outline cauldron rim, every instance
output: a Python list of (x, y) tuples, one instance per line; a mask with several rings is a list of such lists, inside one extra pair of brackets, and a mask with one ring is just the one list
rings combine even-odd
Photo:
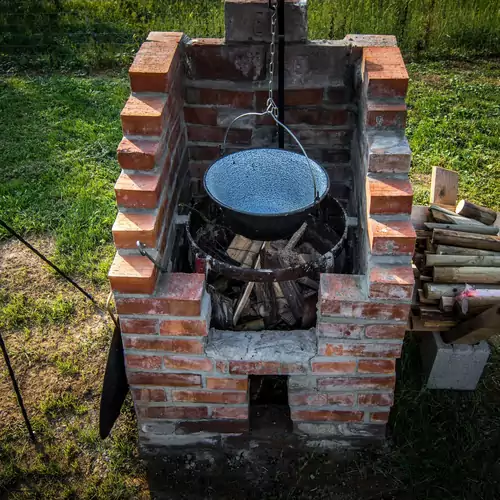
[[(292, 215), (309, 212), (314, 207), (318, 205), (327, 195), (330, 189), (330, 179), (328, 174), (324, 168), (316, 161), (312, 160), (324, 175), (325, 181), (325, 188), (323, 193), (319, 195), (317, 199), (313, 202), (305, 206), (303, 206), (295, 210), (286, 212), (267, 213), (250, 212), (236, 209), (230, 205), (225, 204), (215, 197), (208, 187), (206, 179), (210, 169), (219, 159), (213, 162), (204, 174), (203, 181), (204, 189), (212, 200), (218, 205), (224, 209), (231, 211), (237, 214), (248, 216), (263, 218), (267, 218), (286, 217)], [(277, 151), (286, 151), (290, 153), (296, 154), (301, 157), (304, 157), (294, 151), (283, 150), (270, 148), (249, 148), (244, 150), (235, 152), (224, 156), (226, 158), (244, 153), (250, 151), (256, 151), (263, 150), (268, 151), (272, 150)]]

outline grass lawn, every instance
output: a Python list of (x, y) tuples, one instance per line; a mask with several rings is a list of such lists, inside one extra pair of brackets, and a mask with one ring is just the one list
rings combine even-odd
[[(3, 363), (0, 371), (0, 498), (104, 498), (129, 499), (147, 498), (147, 483), (144, 470), (137, 459), (135, 418), (129, 402), (111, 439), (101, 443), (97, 432), (99, 393), (112, 328), (80, 296), (19, 245), (0, 233), (0, 314), (0, 325), (42, 447), (36, 451), (28, 441)], [(55, 76), (16, 76), (0, 80), (0, 134), (0, 217), (9, 222), (91, 290), (101, 300), (105, 300), (108, 288), (105, 277), (113, 252), (111, 228), (115, 215), (113, 185), (119, 171), (114, 152), (121, 137), (119, 113), (128, 94), (127, 80), (121, 76), (91, 77)], [(346, 474), (357, 482), (381, 477), (388, 490), (372, 498), (439, 499), (489, 499), (500, 498), (500, 354), (496, 348), (478, 390), (472, 394), (422, 390), (415, 344), (410, 341), (406, 346), (399, 372), (396, 402), (391, 418), (392, 440), (389, 447), (374, 455), (361, 455), (347, 466)], [(500, 210), (500, 60), (465, 63), (446, 62), (409, 65), (412, 80), (408, 100), (410, 110), (408, 132), (414, 155), (412, 174), (418, 203), (427, 202), (432, 164), (452, 168), (460, 173), (460, 195)], [(293, 497), (284, 488), (282, 498), (334, 498), (331, 490), (321, 497), (303, 485), (293, 485)], [(329, 472), (309, 457), (308, 468), (327, 485)]]

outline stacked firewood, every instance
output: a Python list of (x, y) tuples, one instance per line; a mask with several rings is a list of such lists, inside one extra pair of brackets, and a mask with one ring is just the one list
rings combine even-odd
[(412, 219), (417, 235), (417, 242), (413, 265), (416, 283), (410, 325), (412, 331), (434, 331), (449, 332), (442, 337), (455, 341), (461, 338), (463, 343), (473, 343), (481, 339), (500, 332), (500, 316), (490, 314), (493, 323), (489, 329), (480, 322), (484, 331), (479, 336), (469, 331), (457, 339), (458, 331), (464, 329), (460, 325), (478, 317), (494, 306), (500, 305), (500, 239), (497, 212), (462, 199), (455, 205), (458, 188), (458, 177), (454, 172), (434, 167), (433, 172), (430, 207), (413, 206)]

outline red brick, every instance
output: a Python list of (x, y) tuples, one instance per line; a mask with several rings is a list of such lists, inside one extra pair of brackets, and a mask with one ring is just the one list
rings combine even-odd
[(155, 248), (158, 235), (159, 218), (155, 214), (143, 213), (130, 213), (118, 212), (115, 222), (112, 228), (114, 243), (117, 248), (136, 248), (136, 242), (139, 240), (148, 247)]
[(172, 43), (172, 39), (177, 42), (182, 38), (183, 32), (175, 32), (171, 31), (167, 32), (162, 32), (152, 31), (148, 34), (147, 39), (148, 41), (163, 42), (168, 43)]
[(147, 334), (154, 334), (158, 333), (158, 321), (151, 319), (131, 319), (122, 317), (120, 320), (121, 333)]
[(390, 413), (388, 412), (375, 412), (370, 414), (370, 421), (376, 423), (386, 423), (388, 422)]
[(218, 360), (220, 361), (216, 361), (216, 371), (220, 373), (228, 373), (228, 363), (225, 361), (224, 361)]
[(327, 343), (321, 346), (320, 354), (324, 354), (327, 356), (353, 356), (376, 357), (399, 357), (401, 352), (401, 344), (376, 343), (368, 343), (356, 342), (354, 343)]
[(174, 419), (193, 418), (191, 419), (208, 418), (208, 411), (206, 407), (181, 407), (177, 406), (173, 407), (158, 407), (148, 407), (146, 410), (146, 414), (147, 418)]
[(217, 390), (226, 390), (247, 391), (248, 387), (248, 378), (242, 378), (241, 379), (235, 378), (225, 378), (207, 377), (206, 381), (206, 385), (208, 389)]
[(354, 306), (354, 317), (362, 319), (378, 319), (383, 320), (406, 321), (408, 318), (411, 306), (408, 304), (395, 304), (373, 303), (364, 303)]
[(136, 255), (119, 256), (118, 252), (115, 256), (108, 275), (112, 290), (124, 293), (152, 293), (155, 287), (156, 282), (157, 270), (151, 261), (145, 257)]
[(162, 402), (167, 401), (166, 392), (162, 389), (132, 389), (132, 393), (134, 401), (149, 402)]
[(407, 108), (405, 102), (397, 103), (388, 103), (377, 101), (373, 101), (369, 100), (367, 103), (366, 116), (366, 125), (380, 127), (393, 127), (404, 128), (406, 124)]
[(213, 368), (213, 362), (206, 358), (192, 358), (177, 356), (169, 356), (164, 358), (164, 365), (165, 369), (169, 369), (195, 371), (211, 371)]
[(127, 372), (127, 378), (130, 385), (150, 385), (157, 386), (180, 387), (201, 387), (201, 376), (196, 374), (158, 373)]
[(393, 403), (393, 394), (374, 394), (358, 394), (358, 404), (362, 406), (391, 406)]
[(410, 265), (405, 266), (377, 267), (371, 269), (370, 274), (370, 281), (369, 294), (371, 298), (392, 299), (412, 299), (414, 284), (415, 281), (413, 271)]
[(160, 197), (162, 185), (160, 175), (133, 174), (129, 174), (122, 171), (115, 185), (116, 202), (120, 206), (130, 208), (145, 208), (152, 209), (156, 208)]
[(294, 363), (281, 363), (280, 372), (280, 373), (284, 375), (289, 374), (298, 374), (307, 373), (308, 368), (308, 364)]
[(216, 407), (212, 409), (212, 418), (219, 419), (232, 419), (239, 420), (248, 419), (248, 406), (244, 407)]
[(160, 369), (162, 365), (162, 358), (158, 356), (146, 356), (131, 354), (125, 354), (126, 366), (129, 368), (133, 368), (156, 369)]
[(367, 325), (365, 331), (365, 335), (367, 338), (384, 339), (403, 339), (405, 335), (406, 325)]
[(163, 314), (178, 316), (199, 316), (201, 311), (201, 302), (204, 291), (204, 275), (200, 274), (169, 273), (162, 276), (158, 285), (156, 296), (149, 298), (136, 298), (116, 299), (116, 306), (119, 314), (148, 314), (152, 315)]
[(184, 107), (184, 118), (186, 123), (202, 125), (217, 125), (217, 112), (216, 108), (212, 107), (196, 107), (193, 106), (189, 107)]
[(133, 92), (167, 92), (176, 73), (180, 71), (179, 65), (180, 59), (180, 51), (177, 46), (181, 39), (181, 35), (176, 35), (163, 42), (151, 41), (147, 41), (143, 43), (136, 55), (134, 60), (129, 70), (131, 88)]
[(137, 135), (153, 135), (157, 136), (161, 135), (166, 112), (166, 98), (162, 96), (130, 96), (120, 115), (124, 134)]
[(257, 361), (253, 362), (243, 361), (229, 361), (229, 373), (234, 374), (279, 374), (280, 363), (276, 362), (271, 362)]
[(206, 319), (173, 319), (160, 322), (160, 335), (177, 336), (206, 336), (208, 333), (208, 325)]
[[(189, 125), (187, 128), (188, 140), (192, 142), (211, 142), (222, 143), (226, 133), (226, 128), (207, 126), (201, 126)], [(230, 144), (250, 144), (252, 135), (252, 131), (248, 129), (231, 129), (227, 135), (227, 142)]]
[(204, 88), (189, 88), (187, 91), (187, 103), (192, 104), (219, 105), (230, 106), (234, 108), (252, 108), (253, 100), (253, 92), (247, 92), (227, 90)]
[(354, 324), (347, 324), (325, 323), (319, 323), (317, 326), (317, 332), (320, 337), (337, 338), (346, 338), (357, 339), (361, 338), (364, 328), (363, 326)]
[(318, 378), (317, 383), (319, 388), (323, 390), (375, 390), (394, 389), (395, 383), (395, 376), (389, 377), (338, 377)]
[(364, 373), (389, 374), (395, 372), (395, 360), (391, 359), (360, 359), (358, 362), (358, 373)]
[(344, 86), (337, 86), (328, 88), (326, 95), (326, 98), (329, 104), (341, 104), (348, 103), (350, 99), (349, 94), (350, 93), (348, 88)]
[(368, 214), (410, 214), (412, 209), (413, 191), (409, 180), (405, 179), (377, 178), (368, 177), (366, 181), (368, 210)]
[(414, 251), (416, 236), (413, 226), (410, 221), (392, 221), (378, 222), (370, 218), (368, 222), (368, 230), (371, 252), (376, 255), (412, 255)]
[(163, 351), (179, 353), (199, 354), (203, 354), (204, 350), (204, 344), (198, 340), (178, 339), (155, 338), (151, 339), (131, 337), (124, 337), (124, 347), (129, 349), (148, 350)]
[(364, 299), (361, 283), (361, 277), (357, 276), (336, 274), (328, 274), (322, 273), (320, 276), (320, 284), (319, 295), (320, 311), (322, 314), (339, 313), (341, 308), (340, 304), (344, 301), (358, 301)]
[(172, 394), (173, 401), (203, 403), (241, 404), (247, 402), (247, 394), (244, 392), (233, 392), (211, 391), (173, 391)]
[(306, 393), (289, 393), (289, 404), (299, 406), (315, 406), (336, 405), (351, 406), (354, 404), (355, 400), (354, 394), (345, 393), (319, 393), (310, 392)]
[(378, 97), (405, 97), (408, 86), (408, 76), (400, 50), (396, 47), (369, 47), (363, 49), (362, 73), (369, 96)]
[(356, 361), (347, 361), (345, 362), (312, 362), (312, 372), (324, 372), (340, 374), (349, 373), (354, 373), (356, 368)]
[(363, 411), (349, 411), (327, 410), (291, 410), (291, 419), (294, 421), (329, 421), (352, 422), (358, 422), (362, 420), (363, 416)]
[(122, 169), (139, 170), (152, 170), (162, 150), (159, 141), (155, 140), (148, 140), (123, 137), (118, 147), (117, 154), (118, 161)]
[(176, 427), (176, 434), (188, 434), (204, 432), (223, 434), (227, 433), (232, 434), (243, 433), (248, 432), (248, 422), (244, 421), (218, 420), (202, 420), (200, 421), (187, 421), (178, 423)]

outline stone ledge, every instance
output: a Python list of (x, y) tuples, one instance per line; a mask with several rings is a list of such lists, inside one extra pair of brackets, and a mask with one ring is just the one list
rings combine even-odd
[(211, 329), (209, 335), (205, 351), (207, 356), (212, 359), (242, 361), (252, 361), (298, 363), (308, 362), (317, 353), (316, 336), (313, 330), (277, 331), (245, 332), (222, 331)]

